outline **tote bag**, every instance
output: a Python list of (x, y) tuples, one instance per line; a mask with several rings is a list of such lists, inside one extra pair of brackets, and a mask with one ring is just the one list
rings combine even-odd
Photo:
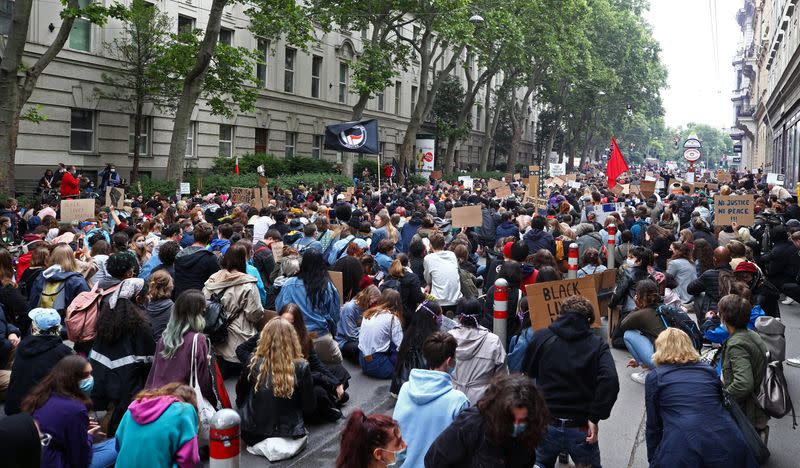
[(189, 383), (190, 387), (194, 390), (198, 407), (198, 414), (200, 422), (198, 437), (201, 446), (209, 445), (209, 437), (211, 420), (215, 413), (215, 408), (203, 395), (199, 384), (195, 359), (197, 347), (197, 343), (198, 337), (202, 335), (198, 333), (194, 335), (192, 347), (192, 357)]

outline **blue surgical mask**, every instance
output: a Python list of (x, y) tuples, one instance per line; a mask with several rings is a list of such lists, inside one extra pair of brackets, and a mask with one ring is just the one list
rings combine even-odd
[(406, 458), (407, 447), (397, 452), (393, 452), (383, 449), (382, 450), (389, 452), (394, 453), (395, 457), (395, 461), (392, 463), (387, 463), (387, 468), (398, 467), (402, 465)]
[(92, 376), (89, 377), (84, 379), (82, 379), (79, 383), (79, 387), (82, 392), (87, 395), (89, 395), (92, 391), (94, 384), (94, 380)]
[(513, 425), (512, 436), (514, 438), (518, 437), (525, 431), (527, 427), (527, 423), (523, 422), (524, 423), (516, 423)]

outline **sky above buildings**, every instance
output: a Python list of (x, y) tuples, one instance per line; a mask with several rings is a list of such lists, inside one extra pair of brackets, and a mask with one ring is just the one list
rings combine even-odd
[(736, 13), (745, 3), (739, 0), (650, 0), (650, 11), (645, 15), (652, 26), (655, 38), (660, 42), (662, 50), (662, 60), (668, 71), (668, 89), (661, 90), (666, 113), (665, 122), (668, 126), (675, 127), (691, 122), (704, 123), (717, 128), (730, 128), (733, 123), (733, 108), (731, 97), (736, 84), (732, 60), (742, 41), (741, 32), (735, 18)]

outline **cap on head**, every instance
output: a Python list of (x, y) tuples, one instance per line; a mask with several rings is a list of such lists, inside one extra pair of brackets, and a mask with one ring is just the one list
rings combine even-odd
[(55, 309), (49, 308), (35, 308), (30, 311), (28, 315), (39, 330), (48, 330), (61, 324), (61, 317)]
[(751, 262), (742, 262), (737, 265), (735, 272), (745, 272), (755, 274), (758, 272), (757, 268), (755, 264)]

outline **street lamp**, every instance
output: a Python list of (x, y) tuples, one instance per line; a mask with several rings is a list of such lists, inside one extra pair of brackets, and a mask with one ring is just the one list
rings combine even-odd
[(469, 18), (469, 22), (475, 26), (482, 25), (485, 21), (483, 17), (478, 14), (474, 14)]

